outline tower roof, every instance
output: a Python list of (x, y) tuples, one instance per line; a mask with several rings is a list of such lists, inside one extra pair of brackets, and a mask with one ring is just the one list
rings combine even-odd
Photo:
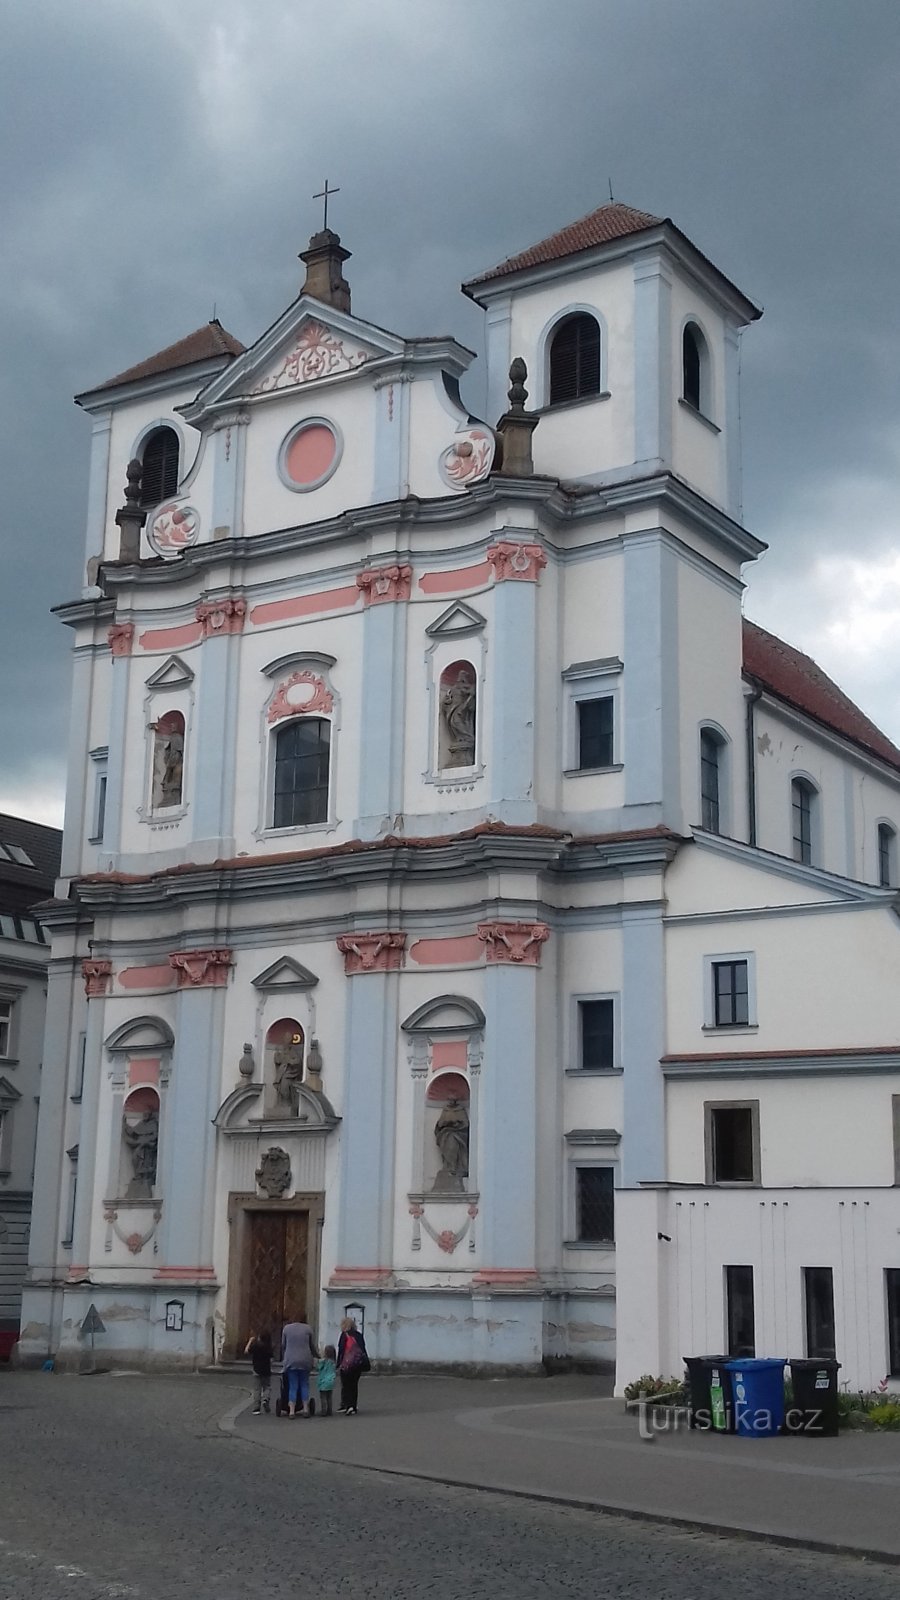
[(508, 258), (493, 268), (470, 280), (466, 286), (480, 284), (518, 271), (552, 262), (605, 243), (661, 225), (665, 219), (618, 202), (610, 202), (599, 207), (580, 219), (564, 227), (532, 246)]
[(218, 357), (226, 356), (230, 359), (244, 352), (245, 346), (222, 326), (215, 318), (198, 329), (146, 359), (93, 387), (87, 394), (136, 382)]

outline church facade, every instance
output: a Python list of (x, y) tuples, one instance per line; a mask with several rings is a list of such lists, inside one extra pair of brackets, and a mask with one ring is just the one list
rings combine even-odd
[[(895, 842), (900, 822), (900, 754), (804, 656), (741, 619), (742, 570), (764, 547), (743, 525), (740, 506), (739, 347), (759, 311), (671, 222), (613, 203), (463, 286), (485, 310), (488, 420), (469, 414), (459, 392), (473, 355), (452, 338), (408, 339), (352, 313), (341, 241), (328, 229), (311, 239), (300, 298), (247, 350), (215, 323), (78, 398), (93, 424), (84, 592), (58, 612), (73, 632), (73, 703), (62, 877), (42, 916), (53, 942), (34, 1217), (20, 1352), (76, 1361), (91, 1304), (106, 1326), (104, 1349), (135, 1363), (199, 1365), (237, 1355), (251, 1330), (306, 1310), (324, 1339), (353, 1306), (379, 1364), (493, 1370), (619, 1361), (620, 1380), (677, 1363), (681, 1342), (747, 1347), (794, 1332), (821, 1345), (831, 1260), (832, 1326), (847, 1294), (845, 1212), (871, 1225), (866, 1361), (887, 1371), (900, 1292), (894, 1211), (900, 1064)], [(863, 1113), (865, 1141), (846, 1130)]]

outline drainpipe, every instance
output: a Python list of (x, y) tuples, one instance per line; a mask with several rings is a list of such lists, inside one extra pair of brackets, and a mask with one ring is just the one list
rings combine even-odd
[(756, 773), (755, 766), (755, 730), (754, 707), (762, 696), (762, 689), (756, 688), (746, 698), (746, 738), (747, 772), (748, 824), (748, 844), (756, 847), (757, 841)]

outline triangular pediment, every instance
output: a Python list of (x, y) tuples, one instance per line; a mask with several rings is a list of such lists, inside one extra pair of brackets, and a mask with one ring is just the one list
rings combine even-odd
[(274, 991), (306, 989), (315, 986), (319, 981), (316, 975), (290, 957), (283, 957), (273, 963), (251, 981), (257, 989), (265, 991)]
[(182, 659), (176, 655), (171, 655), (146, 681), (146, 688), (174, 688), (188, 685), (193, 681), (194, 673)]
[(458, 601), (451, 604), (426, 630), (427, 635), (436, 638), (462, 636), (479, 631), (485, 627), (487, 621), (477, 610), (463, 602)]
[(211, 411), (239, 401), (355, 377), (378, 360), (403, 356), (405, 340), (304, 294), (298, 299), (258, 341), (215, 376), (192, 404), (181, 409), (188, 422), (196, 422)]
[(7, 1078), (0, 1076), (0, 1107), (9, 1107), (21, 1098), (21, 1094)]

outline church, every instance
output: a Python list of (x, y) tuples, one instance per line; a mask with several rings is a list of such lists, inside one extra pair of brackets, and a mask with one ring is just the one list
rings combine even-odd
[(645, 1371), (676, 1372), (685, 1353), (834, 1354), (854, 1385), (900, 1371), (900, 926), (897, 911), (900, 752), (806, 656), (742, 618), (743, 571), (765, 548), (741, 520), (739, 349), (761, 312), (673, 222), (613, 201), (462, 285), (485, 316), (486, 417), (469, 414), (459, 386), (475, 357), (454, 338), (389, 333), (352, 309), (347, 250), (327, 226), (309, 240), (299, 297), (248, 349), (215, 321), (77, 397), (92, 426), (83, 590), (57, 611), (72, 633), (73, 681), (62, 876), (39, 914), (52, 945), (31, 1241), (20, 1358), (77, 1364), (91, 1305), (105, 1328), (97, 1347), (128, 1365), (197, 1367), (236, 1358), (252, 1330), (306, 1312), (324, 1342), (348, 1309), (360, 1319), (376, 1366), (486, 1372), (617, 1366), (619, 1386)]

